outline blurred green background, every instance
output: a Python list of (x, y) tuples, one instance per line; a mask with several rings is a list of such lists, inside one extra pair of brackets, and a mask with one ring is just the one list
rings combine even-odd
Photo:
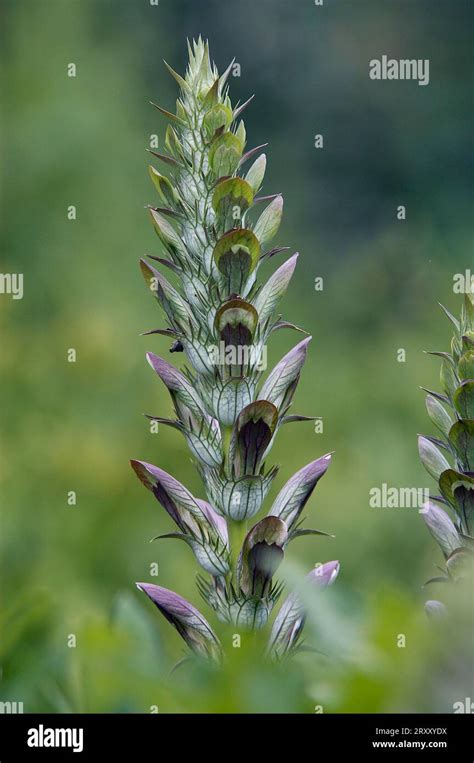
[[(24, 300), (0, 295), (1, 507), (0, 700), (23, 701), (25, 711), (248, 712), (337, 712), (452, 711), (453, 702), (472, 696), (470, 598), (451, 598), (452, 618), (444, 625), (426, 621), (422, 604), (447, 592), (421, 588), (441, 558), (416, 509), (370, 509), (369, 489), (380, 485), (432, 487), (417, 457), (416, 433), (430, 430), (419, 385), (437, 389), (439, 361), (423, 354), (423, 349), (448, 349), (451, 330), (436, 301), (459, 313), (461, 299), (453, 293), (453, 276), (472, 265), (472, 175), (469, 124), (472, 117), (472, 3), (459, 0), (326, 0), (322, 8), (310, 0), (217, 1), (145, 0), (2, 0), (1, 272), (24, 273)], [(159, 251), (143, 205), (154, 201), (145, 150), (153, 133), (163, 142), (165, 122), (148, 103), (151, 99), (171, 109), (177, 93), (161, 59), (182, 72), (186, 59), (185, 40), (200, 33), (209, 39), (213, 58), (222, 71), (234, 56), (241, 66), (241, 77), (230, 78), (233, 101), (257, 95), (245, 116), (249, 147), (269, 141), (266, 193), (283, 192), (286, 214), (277, 241), (303, 253), (283, 307), (284, 317), (308, 328), (314, 338), (295, 402), (295, 412), (324, 417), (324, 433), (316, 435), (311, 424), (292, 425), (282, 434), (271, 456), (282, 467), (272, 495), (295, 470), (325, 452), (335, 450), (334, 462), (309, 504), (310, 525), (336, 534), (335, 539), (301, 538), (292, 547), (282, 574), (290, 578), (308, 571), (315, 562), (339, 558), (342, 568), (337, 584), (314, 602), (306, 639), (319, 652), (303, 654), (281, 670), (263, 665), (255, 644), (244, 640), (220, 673), (190, 665), (169, 673), (184, 651), (179, 637), (133, 586), (139, 579), (174, 588), (201, 607), (194, 583), (196, 564), (185, 545), (149, 543), (149, 538), (172, 529), (170, 520), (134, 477), (127, 460), (136, 457), (161, 465), (199, 495), (203, 493), (181, 437), (170, 429), (151, 434), (142, 413), (169, 414), (170, 399), (143, 359), (146, 349), (167, 354), (167, 340), (138, 334), (163, 322), (140, 277), (138, 257)], [(430, 83), (369, 81), (368, 61), (384, 54), (397, 58), (430, 58)], [(270, 361), (279, 359), (295, 338), (279, 332), (271, 345)], [(407, 220), (395, 219), (399, 204), (407, 205)], [(317, 133), (324, 135), (324, 150), (313, 147)], [(77, 492), (76, 506), (67, 505), (68, 490)], [(78, 208), (75, 222), (66, 217), (70, 204)], [(67, 64), (76, 63), (77, 77), (67, 77)], [(66, 362), (69, 348), (76, 349), (77, 363)], [(324, 278), (323, 292), (313, 290), (317, 276)], [(159, 577), (150, 577), (150, 564), (159, 563)], [(396, 361), (399, 348), (406, 350), (406, 363)]]

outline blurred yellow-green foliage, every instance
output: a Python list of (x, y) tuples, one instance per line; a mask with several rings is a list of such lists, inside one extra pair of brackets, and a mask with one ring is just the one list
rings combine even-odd
[[(469, 267), (472, 248), (469, 212), (473, 176), (469, 161), (471, 3), (459, 1), (335, 0), (319, 8), (309, 0), (215, 1), (147, 0), (2, 0), (1, 272), (24, 274), (24, 299), (0, 295), (1, 462), (1, 518), (0, 699), (23, 701), (26, 711), (245, 712), (342, 712), (451, 711), (453, 703), (473, 694), (469, 652), (470, 590), (451, 595), (451, 619), (441, 624), (425, 621), (423, 602), (447, 592), (421, 589), (441, 558), (416, 509), (370, 509), (369, 488), (382, 485), (432, 487), (417, 458), (416, 432), (430, 431), (419, 386), (438, 388), (438, 361), (421, 353), (422, 349), (447, 349), (451, 331), (436, 302), (458, 313), (461, 300), (452, 292), (453, 275)], [(165, 122), (147, 102), (151, 99), (171, 108), (177, 93), (161, 59), (180, 71), (186, 63), (185, 39), (200, 34), (209, 38), (212, 54), (221, 70), (235, 55), (242, 72), (230, 82), (233, 101), (257, 94), (245, 117), (250, 146), (269, 141), (266, 192), (284, 192), (286, 217), (278, 240), (303, 254), (283, 308), (285, 317), (309, 329), (314, 339), (295, 402), (297, 412), (324, 417), (324, 433), (315, 435), (311, 424), (294, 425), (281, 435), (272, 455), (282, 468), (274, 493), (295, 469), (328, 451), (335, 451), (334, 463), (309, 504), (310, 525), (334, 533), (336, 538), (302, 538), (292, 546), (282, 574), (291, 580), (318, 562), (339, 558), (342, 569), (337, 584), (314, 602), (305, 642), (315, 647), (282, 668), (271, 668), (259, 659), (259, 642), (244, 638), (221, 672), (188, 663), (169, 673), (184, 652), (179, 637), (134, 587), (134, 580), (153, 580), (200, 604), (194, 583), (196, 567), (191, 552), (182, 545), (148, 543), (151, 537), (170, 530), (170, 520), (133, 476), (127, 462), (132, 456), (154, 462), (203, 495), (182, 439), (172, 430), (151, 434), (142, 413), (169, 414), (169, 398), (144, 361), (145, 350), (168, 353), (165, 338), (137, 336), (164, 323), (142, 282), (136, 261), (145, 253), (159, 253), (143, 206), (155, 198), (146, 171), (150, 135), (163, 139)], [(370, 82), (367, 61), (382, 56), (430, 58), (431, 82), (426, 88), (411, 82)], [(277, 336), (271, 348), (271, 362), (289, 348), (292, 336)], [(407, 220), (396, 221), (397, 205), (406, 205)], [(324, 135), (324, 150), (313, 147), (317, 133)], [(159, 578), (150, 578), (150, 564), (159, 563)], [(314, 291), (314, 278), (324, 278), (324, 291)], [(68, 505), (69, 490), (77, 492), (77, 505)], [(77, 77), (66, 76), (69, 63), (76, 64)], [(396, 362), (399, 348), (406, 350), (406, 363)], [(76, 206), (77, 220), (68, 220), (69, 206)], [(76, 363), (66, 360), (69, 349), (76, 350)]]

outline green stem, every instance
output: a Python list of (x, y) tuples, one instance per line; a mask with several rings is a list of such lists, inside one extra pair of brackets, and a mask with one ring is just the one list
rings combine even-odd
[[(238, 560), (247, 529), (245, 521), (236, 521), (228, 518), (228, 527), (230, 548), (231, 564), (231, 574), (235, 581)], [(222, 426), (222, 447), (224, 458), (224, 470), (227, 470), (228, 464), (229, 449), (233, 428), (232, 426)]]
[(232, 572), (235, 581), (238, 560), (244, 539), (247, 533), (246, 521), (236, 521), (229, 518), (228, 522), (231, 559), (231, 564)]
[(222, 426), (222, 447), (224, 458), (224, 468), (227, 463), (230, 443), (232, 432), (232, 426)]

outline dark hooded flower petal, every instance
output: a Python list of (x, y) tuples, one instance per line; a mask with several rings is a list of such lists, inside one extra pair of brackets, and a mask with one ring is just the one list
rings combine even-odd
[(232, 177), (221, 181), (217, 185), (213, 194), (212, 205), (215, 211), (224, 221), (235, 213), (236, 206), (239, 208), (241, 216), (252, 204), (254, 196), (254, 190), (247, 180), (239, 177)]
[(240, 346), (242, 347), (251, 345), (253, 337), (258, 321), (258, 314), (255, 308), (249, 303), (239, 297), (235, 297), (227, 301), (217, 310), (214, 324), (220, 338), (227, 345)]
[(276, 517), (266, 517), (255, 525), (250, 531), (245, 538), (239, 562), (239, 572), (238, 579), (240, 587), (245, 595), (263, 599), (269, 592), (273, 575), (283, 559), (283, 548), (287, 540), (288, 534), (286, 524)]
[(238, 477), (259, 473), (260, 466), (278, 424), (278, 411), (273, 404), (265, 400), (259, 400), (245, 407), (238, 416), (233, 430), (229, 454), (229, 460), (233, 467), (234, 474)]
[(228, 294), (242, 294), (247, 280), (251, 272), (256, 268), (260, 255), (260, 244), (253, 231), (241, 228), (227, 232), (218, 241), (214, 249), (213, 256), (217, 267), (223, 278)]
[(474, 473), (463, 473), (453, 469), (449, 469), (441, 474), (439, 481), (440, 490), (444, 498), (449, 502), (456, 512), (463, 523), (469, 534), (471, 534), (471, 528), (474, 518)]

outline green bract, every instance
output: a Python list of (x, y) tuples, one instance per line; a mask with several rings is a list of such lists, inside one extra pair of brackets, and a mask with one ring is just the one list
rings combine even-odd
[[(148, 363), (169, 391), (175, 417), (149, 416), (151, 420), (182, 431), (204, 486), (206, 501), (196, 497), (175, 478), (145, 460), (131, 462), (139, 479), (154, 495), (177, 527), (159, 538), (185, 540), (205, 576), (198, 579), (199, 591), (220, 620), (248, 630), (265, 627), (283, 587), (273, 580), (289, 542), (300, 535), (325, 533), (301, 528), (303, 508), (331, 462), (330, 454), (308, 463), (284, 485), (266, 516), (255, 521), (279, 468), (266, 465), (275, 438), (284, 423), (310, 419), (288, 413), (306, 357), (310, 337), (305, 337), (268, 373), (266, 366), (267, 342), (274, 331), (284, 328), (302, 331), (274, 313), (293, 275), (297, 254), (279, 266), (266, 282), (260, 282), (260, 263), (285, 248), (267, 249), (279, 230), (283, 207), (282, 195), (268, 196), (266, 206), (257, 214), (252, 210), (264, 179), (266, 159), (261, 153), (245, 171), (248, 160), (262, 148), (246, 150), (246, 131), (240, 116), (249, 102), (232, 108), (227, 83), (230, 67), (221, 77), (209, 58), (208, 46), (200, 39), (189, 47), (189, 64), (184, 78), (166, 65), (181, 89), (175, 113), (156, 107), (169, 121), (164, 142), (167, 153), (151, 152), (165, 165), (166, 175), (154, 167), (148, 169), (159, 198), (149, 209), (162, 251), (141, 265), (147, 286), (160, 305), (166, 325), (147, 333), (172, 340), (171, 351), (183, 360), (180, 370), (154, 353), (147, 353)], [(197, 654), (220, 660), (222, 652), (218, 637), (204, 617), (191, 605), (171, 590), (150, 584), (138, 584)], [(295, 594), (279, 615), (278, 628), (273, 630), (267, 652), (278, 658), (296, 648), (305, 613)], [(339, 564), (331, 561), (309, 576), (318, 585), (329, 585), (338, 574)], [(461, 449), (465, 432), (458, 432), (457, 443)], [(169, 281), (163, 274), (163, 267), (172, 273)]]

